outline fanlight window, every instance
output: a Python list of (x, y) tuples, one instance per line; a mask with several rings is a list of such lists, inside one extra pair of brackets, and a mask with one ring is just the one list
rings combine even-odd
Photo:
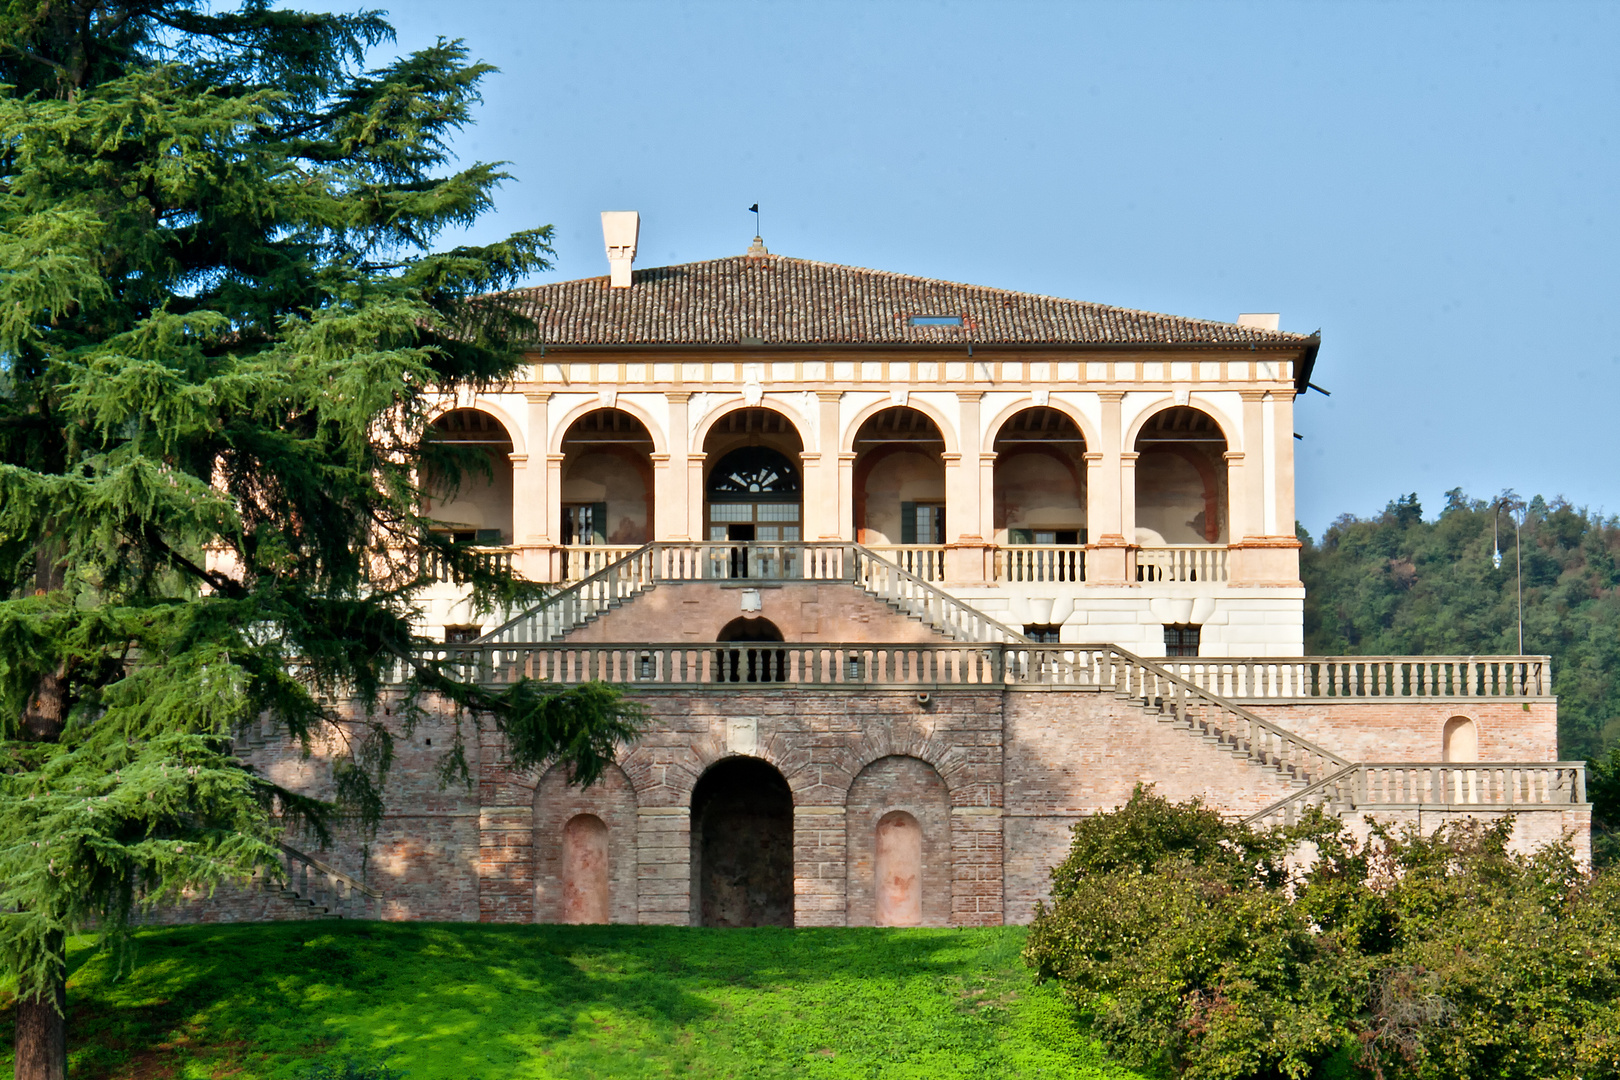
[(800, 491), (798, 471), (785, 455), (768, 447), (743, 447), (726, 455), (711, 472), (708, 492), (711, 499), (758, 500), (763, 497), (796, 498)]

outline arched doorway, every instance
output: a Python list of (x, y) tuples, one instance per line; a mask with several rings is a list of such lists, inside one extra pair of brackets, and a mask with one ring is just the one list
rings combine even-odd
[(1207, 550), (1228, 543), (1227, 439), (1212, 416), (1193, 407), (1169, 407), (1148, 419), (1135, 440), (1135, 543), (1142, 549), (1137, 560), (1137, 580), (1210, 581), (1226, 579), (1224, 553)]
[(1000, 551), (997, 579), (1013, 581), (1076, 582), (1084, 580), (1084, 545), (1087, 540), (1085, 484), (1085, 438), (1073, 419), (1058, 408), (1032, 407), (1014, 414), (1001, 427), (994, 440), (993, 521)]
[(434, 456), (423, 485), (430, 496), (425, 511), (435, 520), (435, 529), (449, 531), (456, 542), (496, 547), (513, 543), (513, 440), (499, 420), (480, 409), (465, 408), (448, 411), (431, 423), (433, 442), (444, 444), (446, 452)]
[(740, 545), (711, 549), (708, 574), (718, 577), (792, 577), (798, 572), (797, 545), (802, 537), (802, 485), (799, 464), (803, 443), (791, 422), (781, 414), (763, 407), (735, 410), (719, 420), (705, 437), (705, 516), (708, 541)]
[(944, 437), (929, 415), (907, 406), (893, 406), (873, 414), (859, 428), (854, 439), (853, 514), (857, 542), (889, 553), (905, 570), (927, 580), (943, 580), (946, 527)]
[(725, 625), (716, 637), (722, 643), (749, 643), (751, 647), (718, 650), (716, 656), (716, 682), (779, 682), (787, 680), (787, 655), (785, 650), (761, 648), (756, 643), (783, 642), (783, 636), (779, 628), (767, 618), (738, 617)]
[(565, 550), (564, 580), (577, 580), (603, 568), (626, 549), (637, 547), (651, 539), (654, 519), (654, 489), (651, 458), (655, 445), (644, 423), (624, 410), (605, 408), (588, 412), (571, 423), (560, 444), (564, 457), (561, 473), (561, 540)]
[(721, 760), (704, 773), (693, 790), (691, 809), (691, 877), (693, 925), (716, 927), (793, 926), (793, 807), (791, 790), (779, 771), (758, 758), (732, 757)]

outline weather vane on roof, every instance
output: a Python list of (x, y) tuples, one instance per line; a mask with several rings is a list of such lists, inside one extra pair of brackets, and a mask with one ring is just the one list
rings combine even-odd
[(762, 233), (760, 227), (760, 208), (757, 202), (749, 207), (749, 211), (755, 214), (756, 218), (756, 237), (762, 237)]

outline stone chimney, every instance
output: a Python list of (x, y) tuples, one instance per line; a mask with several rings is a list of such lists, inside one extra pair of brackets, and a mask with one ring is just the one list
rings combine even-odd
[(1278, 331), (1280, 322), (1280, 313), (1243, 313), (1238, 316), (1236, 325), (1270, 331)]
[(629, 288), (632, 283), (632, 265), (635, 257), (639, 231), (639, 213), (634, 211), (604, 211), (601, 216), (606, 251), (610, 267), (610, 287), (615, 288)]

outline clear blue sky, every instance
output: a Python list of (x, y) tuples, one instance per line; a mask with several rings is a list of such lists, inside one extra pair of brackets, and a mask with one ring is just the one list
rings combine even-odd
[(570, 3), (397, 0), (388, 6), (404, 49), (455, 36), (502, 71), (488, 80), (478, 124), (456, 144), (464, 159), (508, 160), (513, 177), (478, 237), (549, 222), (557, 226), (557, 279), (605, 273), (598, 211), (641, 211), (640, 267), (741, 253), (754, 232), (748, 204), (762, 204), (765, 241), (777, 253), (1228, 321), (1242, 311), (1281, 311), (1284, 329), (1325, 335), (1315, 381), (1333, 392), (1299, 404), (1298, 516), (1315, 536), (1340, 513), (1374, 514), (1397, 495), (1415, 490), (1432, 516), (1452, 486), (1486, 498), (1507, 487), (1620, 513), (1620, 338), (1616, 337), (1620, 227), (1620, 4), (1367, 3)]

